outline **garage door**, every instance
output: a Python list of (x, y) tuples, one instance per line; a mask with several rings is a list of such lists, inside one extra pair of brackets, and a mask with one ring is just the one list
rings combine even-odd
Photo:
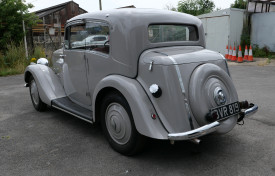
[(212, 50), (225, 54), (225, 50), (227, 43), (228, 45), (229, 29), (229, 16), (219, 16), (221, 17), (216, 17), (206, 18), (200, 19), (202, 20), (205, 32), (206, 44), (206, 48)]

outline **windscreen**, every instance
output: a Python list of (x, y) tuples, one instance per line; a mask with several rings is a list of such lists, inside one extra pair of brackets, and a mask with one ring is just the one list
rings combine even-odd
[(152, 24), (154, 25), (149, 25), (148, 30), (149, 41), (152, 43), (166, 42), (185, 41), (197, 41), (198, 39), (198, 34), (197, 29), (195, 26), (180, 24)]

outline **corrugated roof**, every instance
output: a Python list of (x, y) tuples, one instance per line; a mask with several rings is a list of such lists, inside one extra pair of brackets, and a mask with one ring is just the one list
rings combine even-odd
[(49, 8), (49, 10), (38, 13), (35, 14), (40, 18), (47, 16), (49, 14), (53, 13), (62, 9), (66, 7), (65, 6), (56, 8), (50, 10)]
[[(60, 10), (60, 9), (65, 8), (65, 6), (69, 3), (74, 2), (72, 3), (78, 4), (73, 1), (69, 1), (64, 3), (63, 3), (53, 6), (43, 9), (33, 12), (40, 17), (38, 18), (41, 18), (48, 15), (48, 14), (53, 13)], [(86, 13), (87, 11), (80, 7), (79, 8), (85, 11)]]
[(70, 1), (63, 3), (53, 6), (43, 9), (36, 11), (33, 13), (37, 14), (50, 10), (61, 7), (63, 7), (67, 4), (71, 2), (72, 2), (74, 1)]

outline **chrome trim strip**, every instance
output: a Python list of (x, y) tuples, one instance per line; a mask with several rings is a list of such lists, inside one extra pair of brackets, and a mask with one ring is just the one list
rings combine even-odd
[(250, 104), (252, 105), (252, 107), (244, 111), (245, 116), (243, 117), (248, 117), (252, 115), (258, 111), (258, 106), (254, 104)]
[(181, 75), (178, 64), (177, 63), (173, 57), (169, 56), (167, 56), (173, 63), (175, 67), (177, 74), (181, 89), (183, 94), (185, 94), (185, 90)]
[(54, 105), (51, 106), (57, 109), (67, 113), (76, 117), (89, 123), (93, 124), (93, 122), (89, 120), (77, 115), (66, 110), (61, 108)]
[(171, 140), (188, 140), (197, 138), (213, 132), (216, 131), (217, 127), (221, 126), (220, 125), (220, 123), (216, 121), (210, 124), (205, 125), (199, 128), (189, 131), (181, 133), (172, 133), (168, 134), (168, 139)]

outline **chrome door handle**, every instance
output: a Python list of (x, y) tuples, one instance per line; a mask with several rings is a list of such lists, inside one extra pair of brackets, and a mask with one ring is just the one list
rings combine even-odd
[(60, 57), (64, 58), (66, 55), (61, 54)]

